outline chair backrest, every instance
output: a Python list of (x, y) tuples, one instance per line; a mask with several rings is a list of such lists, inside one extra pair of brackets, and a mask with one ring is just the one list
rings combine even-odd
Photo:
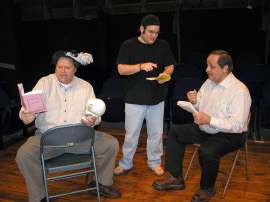
[(270, 127), (270, 82), (266, 83), (268, 84), (265, 84), (263, 91), (263, 104), (262, 117), (263, 121), (262, 119), (262, 124), (265, 126)]
[(264, 86), (266, 82), (270, 81), (270, 69), (268, 66), (262, 65), (248, 65), (243, 68), (239, 75), (239, 80), (240, 80), (246, 85), (250, 92), (252, 99), (261, 99), (263, 95), (263, 86)]
[(194, 90), (195, 88), (198, 92), (204, 81), (202, 79), (196, 78), (184, 78), (186, 79), (181, 79), (174, 84), (172, 88), (172, 123), (175, 124), (181, 124), (192, 123), (194, 120), (192, 114), (183, 109), (178, 106), (177, 105), (177, 101), (181, 100), (184, 101), (187, 99), (187, 92)]
[(107, 79), (104, 83), (102, 89), (101, 95), (103, 96), (117, 98), (123, 98), (124, 96), (124, 80), (120, 78), (114, 77)]
[(268, 66), (261, 64), (251, 64), (253, 65), (248, 65), (243, 68), (239, 75), (239, 79), (242, 81), (247, 82), (265, 82), (270, 81), (270, 69)]
[(193, 64), (185, 64), (184, 63), (176, 65), (174, 69), (174, 73), (172, 75), (172, 81), (177, 81), (183, 78), (201, 78), (201, 73), (200, 68)]
[(248, 52), (244, 53), (240, 53), (236, 58), (235, 65), (235, 71), (237, 76), (242, 70), (245, 66), (255, 64), (262, 64), (262, 60), (261, 59), (256, 53), (252, 52)]
[(172, 96), (173, 98), (186, 99), (187, 93), (187, 92), (191, 91), (195, 90), (194, 89), (198, 91), (204, 82), (202, 79), (198, 78), (183, 78), (175, 82), (172, 86)]
[[(72, 125), (65, 125), (52, 128), (46, 131), (42, 136), (40, 144), (40, 150), (42, 154), (43, 152), (43, 147), (62, 147), (62, 148), (74, 146), (85, 143), (85, 142), (90, 141), (92, 146), (94, 142), (94, 137), (95, 133), (93, 128), (85, 125), (86, 124), (74, 124)], [(90, 148), (89, 146), (89, 150), (90, 152)]]
[(102, 117), (103, 122), (104, 121), (111, 122), (123, 122), (125, 118), (124, 107), (124, 95), (125, 93), (124, 82), (123, 78), (111, 77), (104, 82), (101, 94), (100, 93), (97, 97), (105, 102), (106, 106), (106, 110)]
[(120, 75), (118, 71), (118, 68), (116, 67), (112, 69), (111, 68), (110, 78), (114, 78), (119, 79), (125, 77), (121, 75)]
[(0, 102), (0, 107), (3, 108), (9, 104), (10, 104), (11, 101), (9, 96), (7, 92), (0, 88), (0, 99), (1, 97)]

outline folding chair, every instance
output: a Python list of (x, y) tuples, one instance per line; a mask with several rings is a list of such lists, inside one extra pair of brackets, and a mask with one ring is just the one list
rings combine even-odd
[(124, 87), (124, 81), (122, 78), (112, 77), (105, 81), (102, 88), (102, 92), (97, 97), (105, 102), (106, 106), (106, 110), (102, 117), (102, 120), (108, 122), (124, 122), (125, 120), (125, 113), (124, 108), (125, 110), (124, 97), (125, 90)]
[(263, 90), (266, 83), (270, 81), (270, 69), (268, 66), (261, 64), (262, 65), (256, 64), (258, 65), (253, 64), (255, 65), (248, 65), (244, 67), (240, 73), (239, 78), (239, 80), (243, 82), (247, 87), (250, 93), (250, 94), (252, 101), (251, 110), (252, 116), (250, 124), (251, 126), (251, 133), (255, 141), (260, 140), (261, 140), (260, 134), (259, 134), (257, 130), (258, 128), (258, 114), (260, 102), (263, 98)]
[[(18, 115), (21, 107), (21, 103), (17, 102), (13, 102), (6, 91), (0, 87), (0, 137), (0, 149), (4, 149), (7, 145), (4, 145), (4, 142), (3, 137), (5, 136), (9, 136), (21, 130), (21, 129), (25, 129), (28, 127), (27, 126), (23, 124)], [(27, 134), (27, 130), (23, 130), (23, 134), (26, 138)]]
[(203, 80), (205, 80), (209, 77), (208, 76), (205, 71), (207, 66), (206, 62), (207, 58), (203, 53), (198, 52), (194, 52), (190, 54), (187, 57), (185, 62), (188, 64), (192, 64), (198, 66), (201, 72), (201, 76)]
[(255, 64), (261, 64), (263, 63), (261, 59), (257, 53), (253, 52), (241, 52), (236, 58), (234, 70), (235, 75), (238, 77), (239, 73), (242, 71), (245, 66)]
[(183, 63), (176, 65), (174, 69), (174, 73), (172, 75), (171, 79), (173, 83), (183, 78), (202, 78), (201, 76), (201, 72), (199, 67), (193, 64), (186, 64)]
[(269, 95), (270, 89), (270, 82), (269, 82), (267, 83), (266, 83), (263, 89), (263, 96), (261, 100), (260, 99), (260, 104), (258, 118), (258, 130), (261, 138), (268, 136), (269, 138), (270, 134), (270, 93)]
[[(75, 124), (73, 125), (68, 125), (56, 127), (48, 130), (43, 134), (41, 139), (40, 146), (41, 159), (46, 196), (46, 200), (48, 201), (53, 198), (84, 192), (97, 189), (98, 201), (100, 201), (100, 197), (96, 166), (95, 161), (94, 146), (94, 139), (95, 133), (92, 127), (89, 127), (83, 124)], [(85, 184), (87, 184), (88, 180), (88, 175), (93, 172), (96, 180), (96, 187), (78, 190), (64, 193), (56, 195), (49, 195), (48, 188), (48, 182), (67, 179), (81, 176), (86, 175)], [(45, 160), (47, 155), (43, 152), (45, 148), (61, 148), (63, 149), (80, 145), (90, 141), (91, 141), (91, 145), (89, 148), (89, 154), (80, 154), (64, 153), (61, 155), (51, 159)], [(75, 171), (66, 175), (62, 173), (52, 177), (48, 177), (47, 174), (52, 174), (67, 171)], [(87, 169), (84, 171), (80, 170), (82, 169)]]
[[(244, 146), (245, 150), (245, 161), (242, 161), (238, 160), (239, 155), (241, 150), (241, 148), (240, 148), (234, 152), (236, 152), (234, 158), (231, 157), (226, 155), (221, 158), (227, 158), (233, 160), (233, 164), (230, 171), (229, 175), (225, 172), (219, 170), (219, 174), (220, 173), (224, 174), (227, 178), (227, 180), (222, 194), (220, 198), (222, 199), (224, 198), (229, 184), (235, 167), (238, 162), (240, 162), (245, 165), (246, 169), (246, 178), (249, 182), (250, 179), (249, 174), (248, 153), (247, 136), (248, 131), (247, 133), (246, 131), (246, 141)], [(193, 162), (196, 155), (200, 147), (200, 144), (193, 144), (193, 145), (195, 148), (191, 159), (186, 172), (184, 179), (185, 182), (186, 180), (192, 166), (199, 166), (199, 164), (194, 164)], [(250, 117), (251, 117), (251, 113), (249, 113), (248, 121), (248, 125), (249, 125)]]

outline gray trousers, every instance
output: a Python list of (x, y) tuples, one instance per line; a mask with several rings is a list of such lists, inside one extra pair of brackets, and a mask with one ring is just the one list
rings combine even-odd
[[(36, 131), (35, 136), (28, 138), (27, 142), (20, 147), (17, 153), (16, 159), (15, 159), (22, 174), (26, 182), (28, 193), (28, 197), (30, 202), (38, 202), (45, 197), (45, 190), (43, 181), (41, 161), (40, 160), (40, 139), (42, 135), (39, 131)], [(118, 153), (119, 148), (119, 144), (116, 138), (112, 136), (105, 133), (99, 131), (95, 131), (95, 135), (94, 148), (96, 159), (96, 165), (98, 173), (98, 182), (106, 186), (109, 186), (113, 184), (113, 175), (115, 164), (116, 157)], [(73, 153), (88, 153), (90, 144), (85, 144), (79, 146), (67, 149), (49, 149), (44, 152), (46, 159), (52, 158), (62, 154), (66, 152)]]

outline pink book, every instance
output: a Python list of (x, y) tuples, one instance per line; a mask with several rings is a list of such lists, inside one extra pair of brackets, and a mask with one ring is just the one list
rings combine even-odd
[(22, 84), (21, 82), (18, 86), (21, 102), (22, 106), (26, 109), (32, 111), (30, 112), (35, 113), (46, 112), (47, 110), (44, 98), (44, 96), (41, 90), (33, 91), (26, 93), (24, 93), (24, 89)]

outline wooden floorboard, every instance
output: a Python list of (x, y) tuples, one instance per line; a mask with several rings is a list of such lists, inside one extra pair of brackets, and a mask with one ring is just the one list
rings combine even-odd
[[(108, 199), (101, 197), (102, 201), (161, 201), (190, 201), (193, 195), (199, 187), (200, 175), (200, 167), (193, 167), (187, 180), (185, 190), (177, 191), (178, 190), (162, 191), (154, 190), (152, 186), (153, 181), (158, 178), (151, 173), (147, 168), (146, 143), (147, 136), (145, 130), (142, 130), (137, 150), (134, 159), (133, 169), (126, 175), (114, 177), (114, 187), (120, 191), (123, 196), (119, 199)], [(223, 189), (219, 187), (224, 183), (219, 179), (224, 179), (224, 176), (220, 174), (216, 183), (217, 194), (210, 201), (270, 201), (270, 142), (259, 143), (249, 140), (248, 144), (249, 150), (250, 181), (246, 181), (246, 176), (245, 167), (241, 165), (237, 165), (224, 200), (220, 199)], [(0, 202), (10, 202), (15, 201), (26, 202), (28, 197), (24, 180), (14, 160), (18, 149), (26, 140), (26, 138), (21, 138), (4, 150), (0, 150)], [(49, 189), (55, 193), (65, 190), (73, 190), (77, 186), (83, 186), (83, 178), (75, 178), (60, 182), (54, 182), (50, 184)], [(79, 202), (84, 201), (97, 201), (97, 197), (93, 196), (86, 192), (86, 193), (77, 194), (51, 200), (53, 201), (75, 201)], [(120, 149), (117, 158), (117, 164), (122, 156), (122, 147), (125, 133), (123, 129), (119, 129), (99, 128), (99, 130), (106, 132), (116, 137), (119, 141)], [(193, 151), (192, 145), (187, 145), (184, 163), (184, 174)], [(222, 159), (220, 168), (225, 171), (229, 170), (231, 165), (231, 161)], [(244, 160), (244, 153), (242, 150), (240, 154), (240, 159)], [(166, 144), (166, 136), (164, 132), (164, 152)], [(164, 166), (165, 153), (162, 158), (162, 165)]]

